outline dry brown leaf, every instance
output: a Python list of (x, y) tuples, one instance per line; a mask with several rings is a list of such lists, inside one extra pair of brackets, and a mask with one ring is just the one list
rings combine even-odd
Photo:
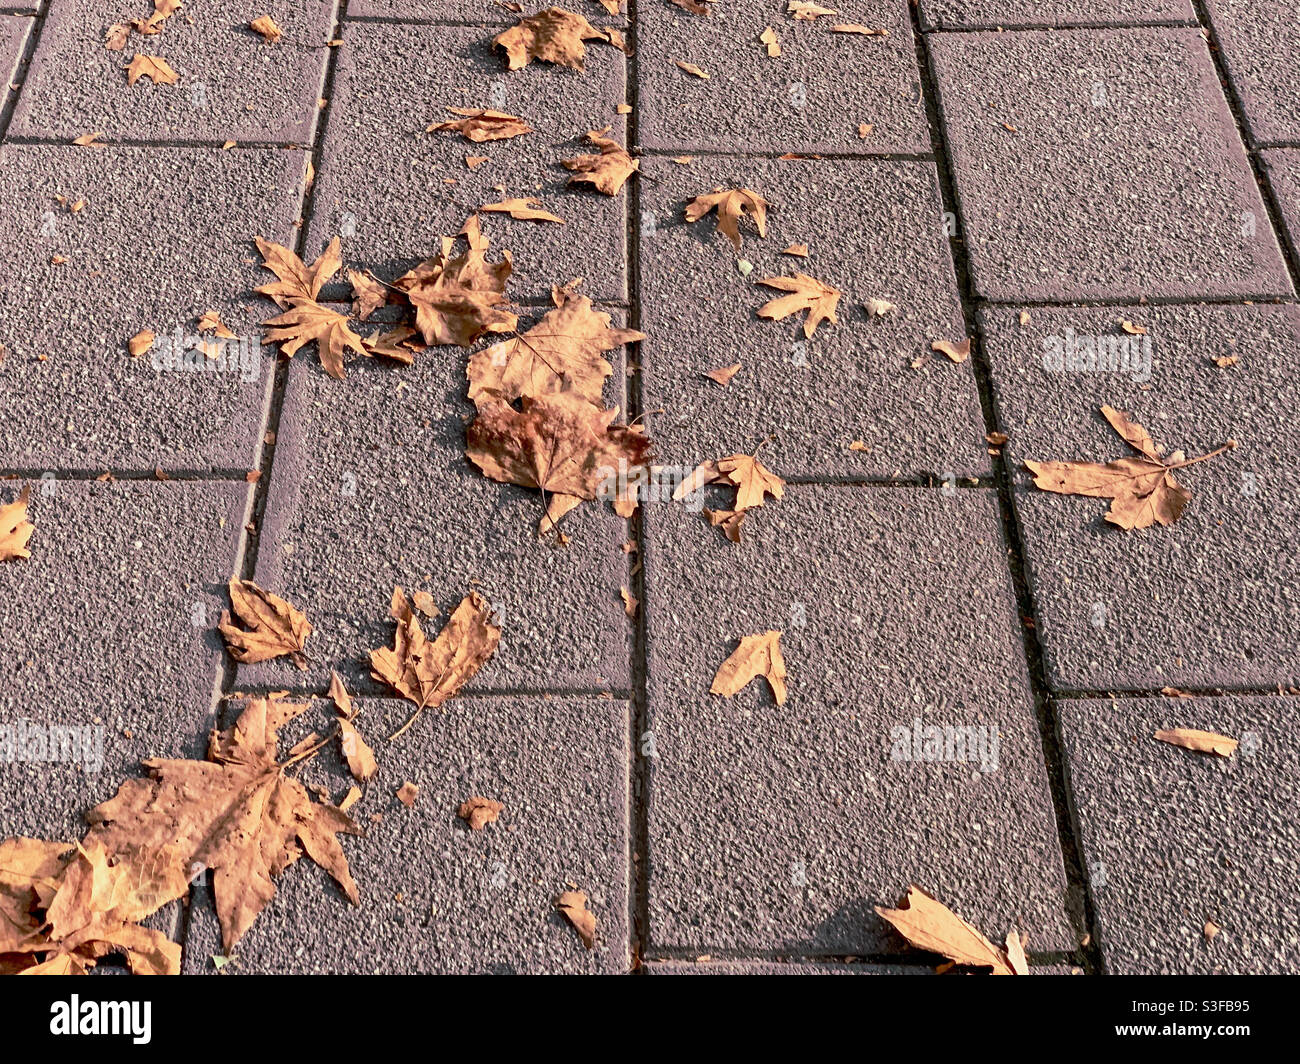
[(175, 85), (180, 78), (177, 73), (163, 58), (136, 53), (127, 68), (128, 84), (132, 86), (142, 77), (148, 77), (153, 84)]
[(701, 513), (711, 526), (721, 528), (725, 536), (730, 542), (738, 544), (742, 542), (742, 527), (747, 511), (739, 510), (719, 510), (703, 509)]
[(597, 920), (595, 914), (587, 908), (587, 897), (583, 891), (566, 891), (557, 900), (556, 907), (568, 920), (579, 936), (584, 946), (589, 950), (594, 949)]
[(711, 370), (702, 375), (713, 381), (721, 386), (726, 387), (743, 366), (740, 362), (732, 365)]
[(1214, 457), (1237, 446), (1232, 440), (1223, 447), (1194, 459), (1179, 458), (1180, 452), (1167, 461), (1146, 430), (1127, 415), (1108, 406), (1102, 406), (1101, 412), (1111, 426), (1141, 457), (1127, 457), (1102, 464), (1087, 462), (1025, 462), (1026, 468), (1033, 474), (1036, 488), (1056, 493), (1112, 499), (1105, 519), (1125, 530), (1149, 527), (1156, 524), (1167, 526), (1177, 521), (1192, 495), (1175, 480), (1173, 471)]
[(866, 36), (888, 36), (888, 31), (885, 29), (875, 29), (859, 24), (837, 24), (830, 27), (830, 31), (835, 33), (852, 34)]
[(945, 956), (957, 964), (976, 967), (991, 967), (996, 975), (1015, 974), (1007, 955), (973, 927), (920, 888), (912, 884), (901, 908), (895, 909), (875, 907), (878, 914), (892, 925), (911, 944), (920, 949)]
[(283, 599), (264, 590), (251, 580), (231, 580), (228, 587), (234, 613), (247, 630), (242, 629), (232, 623), (229, 611), (224, 611), (219, 626), (232, 658), (238, 662), (248, 664), (266, 661), (286, 655), (302, 670), (308, 666), (302, 650), (313, 628), (304, 613)]
[(1207, 942), (1215, 939), (1223, 928), (1212, 920), (1207, 920), (1203, 928), (1203, 934)]
[(408, 780), (403, 783), (399, 789), (395, 792), (395, 796), (405, 805), (409, 808), (413, 806), (419, 794), (419, 786)]
[(336, 236), (311, 266), (307, 267), (294, 252), (283, 246), (266, 240), (259, 236), (255, 242), (264, 260), (264, 267), (277, 275), (278, 281), (256, 288), (257, 292), (272, 299), (282, 308), (287, 308), (298, 302), (317, 300), (322, 285), (335, 275), (342, 265), (340, 239)]
[(564, 220), (542, 208), (541, 200), (534, 198), (516, 198), (481, 206), (477, 210), (494, 213), (507, 213), (516, 220), (528, 220), (564, 224)]
[(602, 355), (621, 346), (646, 339), (646, 335), (635, 330), (611, 327), (611, 316), (595, 310), (590, 299), (559, 288), (552, 294), (557, 306), (531, 328), (472, 356), (466, 369), (469, 382), (468, 397), (477, 404), (498, 399), (509, 401), (522, 397), (534, 398), (555, 392), (572, 391), (593, 403), (601, 403), (604, 381), (613, 373), (613, 367)]
[(432, 597), (428, 592), (417, 590), (412, 595), (412, 601), (416, 610), (426, 618), (433, 619), (441, 615), (441, 611)]
[(109, 50), (122, 51), (128, 40), (130, 32), (130, 26), (123, 23), (114, 23), (107, 29), (104, 40), (104, 47)]
[(809, 255), (809, 250), (807, 244), (793, 244), (782, 250), (781, 254), (793, 257), (807, 258)]
[(275, 22), (270, 15), (263, 15), (249, 21), (249, 27), (269, 42), (274, 44), (282, 38), (282, 30)]
[(760, 307), (757, 313), (763, 319), (780, 320), (802, 311), (808, 312), (803, 328), (805, 338), (811, 338), (820, 324), (825, 321), (838, 325), (837, 308), (843, 293), (836, 289), (803, 273), (798, 273), (793, 277), (776, 277), (762, 279), (757, 283), (790, 293), (772, 300)]
[(370, 651), (371, 676), (417, 706), (416, 712), (397, 734), (411, 724), (425, 708), (436, 707), (454, 696), (494, 653), (502, 630), (491, 622), (489, 604), (475, 592), (462, 599), (434, 641), (428, 640), (417, 617), (402, 588), (396, 587), (392, 596), (390, 614), (396, 622), (394, 647)]
[(766, 494), (778, 498), (783, 498), (785, 482), (761, 464), (755, 455), (736, 454), (716, 461), (718, 472), (738, 488), (734, 509), (741, 511), (763, 506)]
[(233, 728), (211, 732), (207, 762), (150, 758), (142, 762), (150, 776), (125, 782), (114, 797), (86, 814), (92, 827), (87, 839), (100, 842), (121, 868), (131, 871), (132, 893), (115, 907), (112, 914), (126, 920), (140, 919), (187, 893), (192, 880), (205, 869), (213, 870), (213, 891), (227, 955), (275, 894), (274, 880), (304, 853), (331, 874), (354, 905), (360, 900), (337, 834), (360, 834), (360, 829), (336, 806), (312, 802), (305, 786), (285, 773), (287, 766), (313, 754), (318, 747), (297, 746), (285, 763), (277, 762), (278, 730), (308, 707), (273, 698), (250, 698)]
[(489, 160), (489, 156), (466, 156), (465, 161), (466, 165), (470, 170), (474, 170)]
[(871, 298), (863, 305), (869, 316), (883, 316), (896, 309), (896, 305), (886, 300)]
[(635, 618), (639, 604), (639, 599), (635, 597), (627, 587), (620, 587), (620, 596), (624, 605), (625, 615), (629, 618)]
[(213, 332), (218, 338), (235, 339), (237, 335), (224, 324), (215, 310), (204, 311), (196, 324), (196, 331), (200, 333)]
[(361, 321), (365, 321), (377, 310), (387, 304), (389, 297), (389, 288), (371, 275), (349, 270), (347, 276), (352, 289), (354, 299), (352, 313)]
[(773, 28), (768, 25), (759, 37), (760, 42), (766, 45), (767, 54), (769, 58), (776, 58), (781, 56), (782, 52), (779, 38)]
[(874, 125), (869, 123), (860, 123), (857, 130), (859, 139), (865, 139), (870, 136), (874, 129)]
[(678, 60), (675, 60), (675, 65), (684, 72), (698, 78), (706, 80), (710, 79), (711, 75), (695, 64)]
[(450, 131), (457, 132), (470, 142), (479, 143), (507, 139), (535, 132), (521, 117), (494, 110), (448, 107), (448, 111), (465, 117), (460, 119), (428, 125), (425, 132)]
[(953, 362), (959, 364), (964, 362), (969, 358), (971, 350), (971, 342), (969, 338), (959, 343), (955, 343), (945, 340), (936, 340), (931, 343), (932, 350), (943, 354)]
[(1153, 735), (1157, 740), (1198, 752), (1214, 754), (1225, 757), (1231, 757), (1239, 746), (1239, 741), (1217, 733), (1193, 729), (1176, 728), (1157, 731)]
[(562, 165), (574, 174), (568, 180), (569, 185), (584, 183), (593, 185), (598, 191), (610, 196), (616, 196), (629, 177), (639, 169), (639, 162), (614, 141), (604, 136), (608, 129), (597, 131), (589, 131), (586, 136), (589, 143), (599, 148), (599, 153), (584, 155), (562, 161)]
[(768, 631), (764, 633), (742, 637), (739, 646), (718, 669), (711, 686), (709, 693), (732, 697), (760, 675), (766, 679), (778, 705), (786, 702), (787, 692), (785, 681), (787, 673), (780, 646), (781, 631)]
[(729, 239), (737, 251), (741, 250), (742, 240), (739, 229), (739, 222), (742, 216), (752, 217), (760, 237), (766, 237), (766, 214), (769, 204), (760, 194), (748, 189), (727, 189), (717, 188), (710, 194), (700, 196), (691, 201), (685, 209), (686, 222), (694, 224), (715, 208), (717, 212), (717, 230)]
[(506, 51), (509, 70), (517, 70), (527, 66), (534, 59), (582, 71), (586, 52), (584, 41), (593, 39), (608, 40), (608, 35), (590, 24), (583, 16), (555, 8), (550, 8), (522, 19), (513, 27), (497, 35), (491, 44)]
[(1147, 335), (1149, 330), (1145, 327), (1133, 323), (1127, 320), (1120, 321), (1121, 330), (1130, 335)]
[(316, 342), (320, 362), (328, 374), (340, 380), (345, 377), (343, 353), (347, 348), (363, 356), (369, 355), (358, 334), (351, 329), (346, 316), (312, 301), (303, 301), (293, 306), (282, 314), (265, 321), (263, 325), (270, 328), (262, 340), (262, 345), (278, 343), (283, 354), (291, 357), (309, 342)]
[(70, 143), (76, 146), (87, 146), (94, 145), (105, 135), (103, 131), (98, 131), (80, 135), (72, 140)]
[[(711, 13), (711, 9), (703, 3), (698, 0), (669, 0), (669, 2), (686, 11), (693, 14), (706, 16)], [(714, 2), (714, 0), (709, 0), (709, 2)]]
[(332, 672), (329, 695), (334, 702), (339, 716), (338, 723), (342, 752), (351, 774), (357, 780), (363, 782), (376, 775), (378, 768), (372, 748), (366, 743), (354, 722), (359, 711), (354, 705), (337, 672)]
[(1006, 940), (1005, 956), (1013, 975), (1029, 975), (1030, 971), (1025, 949), (1027, 938), (1014, 929), (1009, 931)]
[(476, 831), (482, 830), (489, 823), (496, 822), (505, 808), (503, 803), (481, 796), (473, 796), (460, 804), (457, 815), (466, 821), (470, 829)]
[(362, 344), (371, 355), (391, 359), (405, 365), (411, 365), (414, 361), (414, 350), (421, 346), (414, 338), (418, 335), (415, 330), (405, 325), (400, 325), (371, 336), (363, 337)]
[(809, 0), (788, 0), (787, 12), (791, 14), (795, 20), (814, 20), (818, 18), (838, 14), (837, 10), (824, 7)]
[[(73, 843), (48, 841), (31, 838), (16, 837), (0, 841), (0, 956), (26, 950), (32, 943), (43, 940), (39, 934), (45, 919), (36, 912), (48, 909), (58, 889)], [(0, 972), (4, 961), (0, 960)]]
[(621, 0), (597, 0), (610, 16), (619, 15)]

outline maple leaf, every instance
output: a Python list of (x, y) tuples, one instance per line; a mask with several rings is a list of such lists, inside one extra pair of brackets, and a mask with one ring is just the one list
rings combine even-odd
[(230, 580), (228, 589), (235, 614), (248, 630), (241, 629), (232, 623), (229, 611), (223, 611), (219, 627), (232, 657), (240, 663), (251, 664), (289, 655), (300, 670), (307, 667), (306, 659), (302, 652), (306, 640), (313, 630), (305, 615), (285, 600), (264, 590), (251, 580)]
[(340, 239), (336, 236), (311, 266), (307, 267), (294, 252), (283, 246), (257, 236), (256, 245), (264, 260), (263, 266), (277, 275), (279, 280), (255, 289), (258, 293), (269, 297), (284, 309), (298, 302), (316, 300), (323, 284), (336, 274), (342, 264)]
[(453, 612), (436, 639), (431, 642), (427, 639), (414, 610), (401, 587), (396, 587), (392, 596), (390, 614), (396, 622), (394, 647), (370, 651), (371, 676), (416, 704), (416, 712), (393, 737), (411, 725), (423, 709), (440, 705), (455, 694), (482, 666), (496, 649), (502, 630), (491, 622), (488, 602), (475, 592), (466, 596)]
[(615, 141), (604, 136), (608, 131), (608, 127), (599, 131), (589, 131), (586, 136), (588, 142), (599, 148), (599, 154), (589, 154), (562, 161), (563, 166), (575, 174), (567, 180), (569, 185), (584, 183), (591, 184), (599, 191), (610, 196), (616, 196), (629, 177), (639, 169), (639, 161), (634, 159)]
[(136, 53), (127, 68), (128, 85), (134, 86), (141, 77), (148, 77), (154, 85), (161, 83), (169, 85), (176, 84), (180, 77), (177, 73), (163, 58)]
[(389, 290), (384, 284), (373, 277), (356, 271), (348, 271), (348, 278), (354, 294), (353, 313), (360, 321), (366, 321), (372, 313), (388, 303)]
[(725, 536), (730, 542), (738, 544), (742, 542), (742, 536), (741, 529), (747, 512), (742, 510), (717, 510), (703, 509), (701, 513), (711, 526), (721, 528)]
[(27, 520), (28, 505), (30, 498), (30, 485), (26, 485), (16, 500), (11, 503), (0, 505), (0, 561), (5, 561), (30, 558), (30, 551), (26, 548), (36, 527)]
[(556, 900), (556, 907), (568, 920), (579, 936), (584, 946), (589, 950), (594, 949), (597, 920), (594, 913), (587, 908), (587, 895), (581, 891), (566, 891)]
[(471, 215), (458, 235), (466, 241), (467, 249), (462, 255), (453, 256), (454, 238), (443, 237), (441, 254), (425, 261), (394, 282), (394, 287), (402, 292), (416, 311), (416, 324), (426, 344), (471, 346), (484, 332), (513, 332), (518, 316), (498, 308), (505, 301), (504, 288), (513, 268), (511, 254), (504, 250), (502, 261), (491, 265), (485, 258), (491, 242), (482, 233), (478, 215)]
[(48, 908), (57, 890), (60, 877), (74, 844), (17, 837), (0, 841), (0, 955), (24, 951), (29, 943), (37, 940), (45, 919), (35, 914)]
[(133, 870), (144, 887), (137, 886), (121, 913), (138, 919), (186, 893), (193, 878), (205, 868), (213, 870), (213, 892), (227, 955), (275, 895), (274, 880), (304, 853), (330, 874), (353, 904), (359, 904), (359, 894), (337, 835), (362, 833), (355, 823), (334, 805), (312, 802), (305, 786), (285, 773), (287, 768), (318, 750), (296, 746), (284, 763), (277, 762), (278, 730), (308, 707), (272, 697), (251, 697), (233, 727), (210, 735), (208, 761), (151, 758), (142, 762), (149, 776), (124, 782), (114, 797), (87, 813), (92, 839), (102, 843), (119, 865)]
[(595, 404), (601, 401), (604, 383), (614, 370), (602, 355), (622, 345), (647, 339), (644, 334), (632, 329), (612, 328), (610, 315), (595, 311), (591, 300), (563, 288), (552, 291), (556, 306), (529, 330), (472, 356), (467, 369), (469, 384), (468, 397), (478, 404), (487, 399), (509, 400), (571, 390)]
[(282, 38), (282, 30), (269, 15), (263, 15), (249, 21), (249, 27), (269, 42), (274, 44)]
[(351, 329), (346, 316), (313, 301), (306, 300), (296, 304), (282, 314), (267, 320), (262, 325), (271, 327), (262, 340), (262, 344), (280, 343), (282, 354), (291, 357), (308, 342), (316, 341), (319, 360), (328, 374), (340, 380), (345, 377), (343, 354), (345, 348), (367, 357), (369, 353), (361, 342), (361, 337)]
[(838, 325), (837, 307), (842, 295), (840, 291), (803, 273), (798, 273), (793, 277), (779, 277), (762, 279), (757, 283), (790, 293), (768, 302), (757, 311), (761, 318), (772, 320), (781, 320), (800, 311), (808, 311), (803, 328), (805, 338), (811, 338), (820, 324), (825, 320)]
[(506, 51), (509, 70), (521, 69), (535, 59), (582, 71), (586, 52), (584, 41), (592, 39), (608, 40), (607, 34), (593, 26), (583, 16), (555, 8), (551, 8), (522, 19), (514, 26), (493, 38), (492, 46)]
[(459, 806), (457, 815), (468, 823), (469, 828), (476, 831), (481, 830), (488, 823), (496, 822), (504, 808), (504, 804), (498, 801), (479, 796), (473, 796)]
[(479, 207), (479, 211), (502, 213), (507, 213), (516, 220), (530, 220), (564, 224), (564, 220), (553, 214), (541, 209), (541, 200), (534, 198), (517, 198)]
[(776, 498), (783, 498), (785, 482), (767, 469), (752, 455), (737, 454), (716, 461), (718, 472), (738, 488), (734, 510), (742, 511), (762, 506), (766, 495), (771, 495)]
[(1239, 741), (1217, 733), (1194, 729), (1184, 729), (1179, 728), (1156, 731), (1153, 736), (1157, 740), (1198, 752), (1215, 754), (1225, 757), (1231, 757), (1239, 745)]
[(496, 110), (453, 107), (447, 107), (448, 112), (464, 116), (460, 119), (433, 124), (426, 127), (426, 132), (450, 131), (459, 133), (467, 140), (478, 143), (512, 138), (535, 131), (520, 117)]
[(697, 197), (685, 208), (685, 217), (688, 223), (695, 223), (716, 208), (717, 214), (717, 230), (729, 239), (737, 251), (741, 249), (742, 241), (739, 229), (739, 220), (744, 215), (752, 216), (761, 238), (766, 235), (766, 213), (769, 205), (763, 197), (749, 189), (727, 189), (717, 188), (710, 194)]
[(973, 927), (916, 885), (911, 885), (903, 906), (897, 909), (887, 909), (876, 905), (876, 912), (898, 930), (908, 942), (920, 949), (943, 955), (958, 964), (977, 967), (992, 967), (994, 975), (1010, 975), (1015, 973), (1007, 954)]
[(476, 418), (467, 428), (467, 456), (491, 479), (590, 501), (603, 491), (620, 468), (631, 470), (645, 466), (649, 458), (650, 441), (638, 430), (612, 423), (619, 410), (604, 410), (570, 391), (522, 399), (522, 412), (502, 401), (483, 402)]
[(146, 19), (138, 19), (132, 20), (131, 25), (139, 34), (149, 36), (156, 35), (162, 32), (162, 22), (181, 9), (183, 5), (177, 0), (153, 0), (155, 9), (153, 14)]
[(770, 630), (764, 633), (742, 637), (739, 646), (718, 669), (711, 686), (709, 693), (732, 697), (759, 675), (764, 676), (778, 705), (786, 702), (787, 694), (785, 682), (787, 673), (780, 646), (781, 632)]
[(336, 671), (332, 671), (329, 695), (334, 702), (339, 716), (338, 723), (342, 751), (352, 776), (359, 781), (370, 779), (377, 773), (378, 767), (372, 749), (364, 740), (354, 722), (359, 713)]
[(1100, 411), (1111, 426), (1141, 457), (1127, 457), (1102, 464), (1087, 462), (1048, 462), (1026, 461), (1025, 466), (1034, 476), (1035, 486), (1044, 491), (1112, 499), (1105, 519), (1123, 529), (1146, 528), (1156, 524), (1167, 526), (1177, 521), (1192, 496), (1173, 476), (1173, 471), (1215, 457), (1237, 446), (1232, 440), (1217, 450), (1193, 459), (1185, 459), (1178, 451), (1167, 461), (1144, 428), (1126, 414), (1104, 405)]
[(420, 346), (411, 339), (418, 335), (415, 330), (405, 325), (399, 325), (373, 336), (363, 337), (362, 343), (370, 354), (394, 360), (406, 365), (411, 365), (414, 361), (414, 349)]

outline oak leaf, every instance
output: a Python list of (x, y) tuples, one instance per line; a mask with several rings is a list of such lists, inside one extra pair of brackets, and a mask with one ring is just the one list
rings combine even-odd
[(1153, 735), (1157, 740), (1198, 752), (1214, 754), (1225, 757), (1231, 757), (1239, 745), (1239, 741), (1217, 733), (1195, 729), (1176, 728), (1157, 731)]
[(263, 266), (277, 275), (280, 280), (257, 288), (257, 292), (272, 299), (282, 308), (287, 308), (297, 302), (317, 300), (322, 287), (342, 266), (340, 239), (336, 236), (311, 266), (306, 266), (296, 253), (285, 247), (257, 236), (256, 245), (264, 260)]
[(842, 292), (803, 273), (798, 273), (793, 277), (778, 277), (762, 279), (757, 283), (789, 293), (765, 303), (757, 312), (762, 319), (779, 320), (802, 311), (808, 311), (803, 328), (805, 338), (811, 338), (820, 324), (825, 320), (838, 325), (837, 309)]
[(219, 627), (231, 655), (237, 662), (248, 664), (265, 661), (286, 655), (301, 669), (307, 668), (306, 658), (302, 652), (307, 638), (314, 630), (304, 613), (283, 599), (264, 590), (251, 580), (231, 580), (228, 587), (234, 613), (247, 630), (242, 629), (232, 623), (229, 611), (223, 611)]
[(284, 763), (276, 760), (280, 729), (308, 707), (272, 697), (250, 698), (232, 728), (211, 732), (207, 761), (150, 758), (143, 762), (149, 777), (125, 781), (114, 797), (86, 814), (92, 828), (87, 838), (100, 842), (118, 863), (134, 871), (138, 884), (120, 914), (140, 918), (187, 893), (191, 881), (205, 868), (213, 871), (213, 893), (227, 955), (275, 895), (274, 880), (304, 853), (330, 874), (353, 904), (359, 904), (359, 895), (337, 835), (362, 833), (354, 822), (332, 804), (313, 803), (306, 788), (284, 770), (315, 752), (316, 747), (296, 746)]
[(741, 249), (742, 241), (739, 229), (739, 222), (742, 216), (752, 217), (760, 237), (766, 237), (766, 214), (769, 204), (760, 194), (748, 189), (727, 189), (717, 188), (710, 194), (697, 197), (685, 208), (685, 217), (688, 223), (696, 223), (713, 209), (717, 211), (717, 230), (729, 239), (737, 251)]
[(613, 367), (602, 355), (624, 345), (646, 339), (646, 335), (635, 330), (611, 327), (611, 316), (595, 310), (591, 300), (563, 288), (552, 292), (556, 306), (535, 325), (520, 335), (501, 341), (471, 357), (466, 373), (469, 380), (468, 397), (477, 404), (487, 399), (513, 400), (522, 397), (533, 398), (555, 392), (572, 391), (593, 403), (600, 403), (605, 380), (613, 373)]
[(1128, 457), (1105, 463), (1052, 461), (1048, 462), (1026, 461), (1025, 466), (1034, 476), (1034, 485), (1044, 491), (1112, 499), (1105, 519), (1123, 529), (1146, 528), (1156, 524), (1167, 526), (1177, 521), (1192, 496), (1173, 476), (1173, 471), (1214, 457), (1237, 446), (1231, 440), (1221, 448), (1196, 458), (1186, 459), (1178, 451), (1167, 460), (1144, 428), (1124, 413), (1104, 405), (1101, 412), (1113, 429), (1140, 457)]
[(718, 669), (711, 686), (709, 693), (732, 697), (761, 674), (766, 679), (778, 704), (783, 704), (787, 697), (786, 680), (787, 673), (780, 646), (781, 631), (770, 631), (742, 637), (739, 646)]
[(564, 892), (557, 900), (556, 907), (566, 917), (577, 933), (586, 949), (590, 950), (594, 949), (597, 920), (595, 914), (587, 908), (587, 897), (584, 892), (573, 890)]
[(610, 196), (616, 196), (629, 177), (639, 169), (639, 161), (635, 159), (615, 141), (604, 136), (608, 132), (608, 128), (598, 131), (588, 131), (587, 141), (599, 149), (598, 153), (584, 155), (561, 161), (564, 167), (575, 174), (568, 179), (568, 185), (583, 183), (590, 184), (603, 193)]
[(313, 301), (306, 300), (296, 304), (282, 314), (267, 320), (262, 325), (271, 327), (262, 340), (262, 344), (279, 343), (282, 354), (291, 357), (307, 343), (316, 341), (319, 360), (328, 374), (340, 380), (345, 377), (343, 353), (346, 348), (368, 357), (369, 353), (361, 342), (361, 337), (351, 329), (346, 316)]
[(148, 77), (154, 85), (161, 83), (169, 85), (177, 84), (179, 77), (177, 73), (163, 58), (136, 53), (127, 68), (128, 84), (132, 86), (142, 77)]
[(520, 117), (496, 110), (453, 107), (447, 107), (448, 111), (463, 116), (459, 119), (428, 125), (426, 132), (450, 131), (459, 133), (467, 140), (476, 143), (509, 139), (535, 131)]
[(876, 912), (898, 930), (908, 942), (920, 949), (940, 954), (961, 965), (992, 968), (995, 975), (1010, 975), (1015, 973), (1006, 953), (987, 939), (984, 935), (916, 885), (911, 885), (902, 907), (894, 910), (876, 906)]
[(26, 519), (31, 492), (30, 484), (25, 486), (15, 501), (7, 504), (0, 504), (0, 561), (5, 561), (30, 558), (30, 551), (26, 548), (36, 527)]
[(459, 805), (457, 816), (466, 821), (470, 829), (475, 831), (482, 830), (485, 825), (497, 821), (500, 813), (504, 811), (504, 804), (498, 801), (475, 795)]
[(608, 40), (607, 34), (593, 26), (583, 16), (556, 8), (551, 8), (521, 19), (515, 26), (497, 35), (493, 40), (493, 47), (500, 48), (507, 53), (509, 70), (521, 69), (535, 59), (582, 71), (586, 52), (584, 41), (592, 39)]

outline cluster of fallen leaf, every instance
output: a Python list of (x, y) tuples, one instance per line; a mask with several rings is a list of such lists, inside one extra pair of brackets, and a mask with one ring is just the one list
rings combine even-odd
[[(154, 37), (162, 34), (167, 20), (185, 7), (179, 0), (153, 0), (154, 12), (148, 16), (111, 24), (105, 32), (104, 47), (111, 51), (124, 51), (133, 33), (145, 37)], [(134, 86), (142, 77), (146, 77), (154, 84), (175, 85), (179, 80), (179, 74), (163, 57), (137, 52), (125, 68), (129, 85)], [(279, 42), (283, 31), (268, 14), (249, 20), (248, 27), (272, 44)]]

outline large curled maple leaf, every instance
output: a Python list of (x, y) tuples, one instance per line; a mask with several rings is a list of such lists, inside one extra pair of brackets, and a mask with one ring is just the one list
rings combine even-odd
[(288, 655), (301, 670), (308, 666), (302, 651), (307, 638), (314, 630), (304, 613), (285, 600), (264, 590), (252, 581), (231, 580), (228, 589), (235, 614), (248, 630), (232, 624), (229, 612), (223, 612), (219, 627), (232, 657), (240, 663), (257, 663)]
[(556, 306), (529, 330), (475, 354), (468, 364), (469, 398), (477, 403), (537, 396), (560, 391), (573, 391), (595, 404), (601, 401), (604, 382), (614, 370), (602, 354), (629, 343), (646, 339), (644, 334), (632, 329), (612, 328), (610, 315), (595, 311), (591, 300), (564, 288), (552, 291)]
[(609, 40), (607, 33), (594, 27), (581, 15), (556, 8), (550, 8), (531, 16), (521, 18), (517, 24), (497, 35), (493, 40), (493, 46), (507, 52), (509, 70), (521, 69), (535, 59), (582, 71), (586, 52), (584, 41), (592, 39)]
[(609, 130), (607, 126), (604, 130), (587, 132), (587, 141), (599, 149), (597, 153), (583, 155), (562, 161), (562, 165), (575, 174), (567, 181), (570, 185), (583, 183), (590, 184), (599, 191), (609, 196), (616, 196), (630, 176), (639, 169), (639, 162), (615, 141), (605, 136)]
[(278, 280), (255, 289), (259, 293), (272, 299), (282, 308), (287, 308), (301, 301), (316, 301), (323, 284), (334, 276), (342, 265), (340, 238), (336, 236), (309, 268), (292, 250), (258, 236), (255, 243), (264, 260), (263, 266), (277, 275)]
[(213, 891), (226, 953), (231, 950), (274, 896), (276, 878), (304, 853), (333, 876), (353, 905), (360, 899), (337, 834), (361, 834), (355, 822), (333, 805), (312, 802), (305, 787), (285, 770), (312, 750), (300, 743), (283, 763), (277, 760), (279, 730), (308, 706), (288, 703), (273, 696), (251, 698), (233, 727), (211, 733), (207, 761), (150, 758), (142, 762), (149, 776), (124, 782), (114, 797), (86, 814), (92, 829), (86, 839), (101, 846), (135, 874), (138, 884), (120, 916), (138, 919), (186, 893), (192, 880), (205, 869), (214, 870)]
[(760, 237), (766, 236), (766, 214), (769, 204), (761, 195), (749, 189), (729, 189), (717, 188), (710, 194), (697, 197), (688, 204), (685, 210), (685, 217), (688, 223), (694, 223), (705, 217), (712, 209), (717, 211), (717, 230), (729, 239), (738, 252), (742, 246), (742, 240), (739, 229), (739, 221), (742, 216), (748, 215), (753, 218)]

